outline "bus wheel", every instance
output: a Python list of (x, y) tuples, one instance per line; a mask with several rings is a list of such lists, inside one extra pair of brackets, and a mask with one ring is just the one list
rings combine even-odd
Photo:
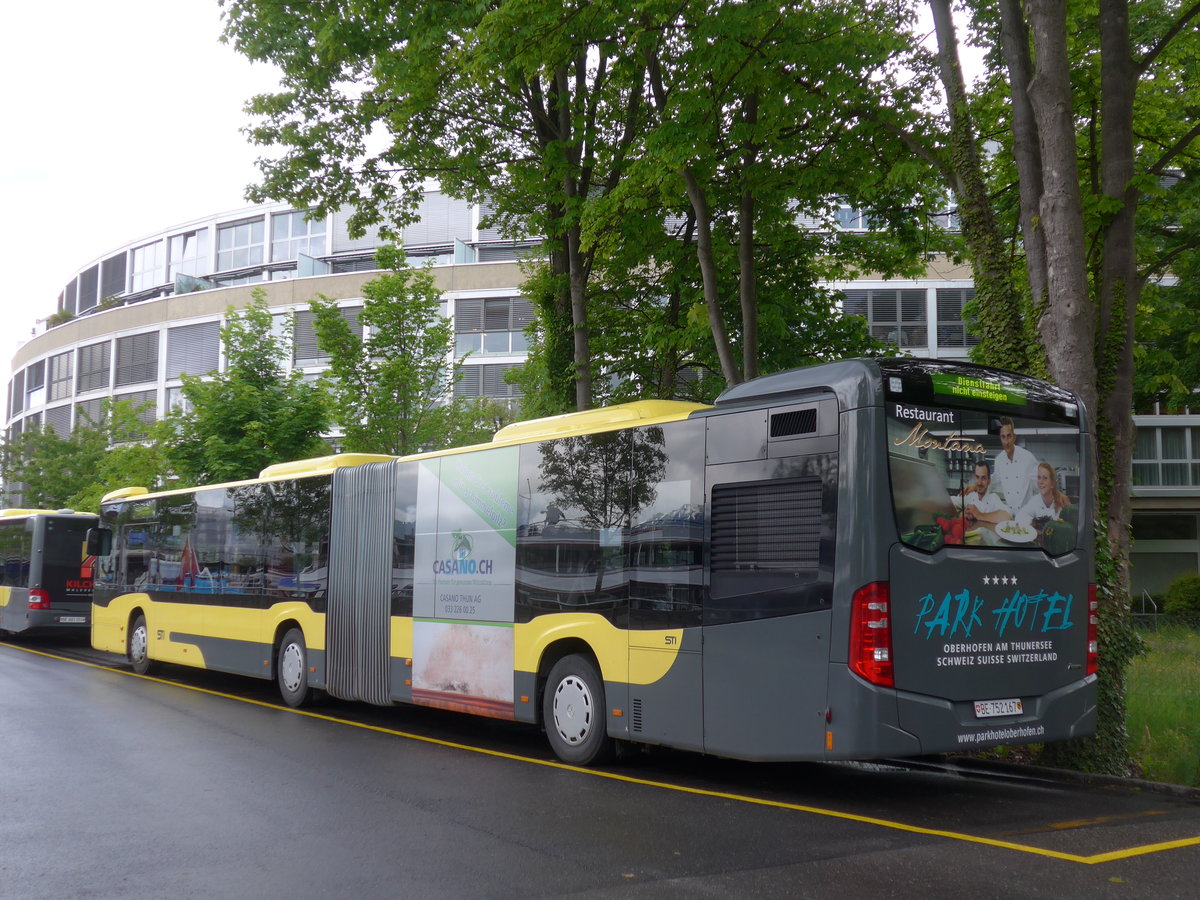
[(570, 655), (558, 661), (550, 672), (543, 696), (543, 717), (549, 742), (556, 755), (565, 762), (577, 765), (599, 764), (610, 761), (615, 756), (615, 741), (607, 735), (605, 698), (603, 682), (595, 665), (589, 658), (579, 655)]
[(276, 668), (278, 685), (282, 698), (287, 705), (296, 708), (307, 705), (313, 696), (308, 681), (307, 653), (302, 631), (297, 628), (291, 628), (284, 636), (279, 645)]
[(150, 671), (152, 662), (148, 654), (148, 629), (144, 615), (139, 614), (134, 621), (128, 635), (127, 658), (134, 672), (140, 675), (145, 675)]

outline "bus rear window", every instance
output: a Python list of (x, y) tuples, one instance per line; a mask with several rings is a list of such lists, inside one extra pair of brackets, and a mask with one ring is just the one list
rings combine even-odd
[(62, 521), (50, 520), (46, 522), (45, 557), (46, 563), (52, 565), (79, 565), (85, 555), (84, 548), (88, 528), (91, 523), (87, 521)]
[(1078, 428), (1070, 424), (1024, 416), (1007, 416), (988, 411), (907, 403), (888, 403), (887, 410), (889, 461), (894, 508), (902, 542), (928, 552), (946, 545), (978, 545), (1002, 548), (1041, 548), (1054, 556), (1073, 550), (1077, 543), (1081, 481)]

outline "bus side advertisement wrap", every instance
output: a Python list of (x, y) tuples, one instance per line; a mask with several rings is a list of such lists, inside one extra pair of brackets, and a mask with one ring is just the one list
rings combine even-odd
[(517, 504), (516, 480), (518, 447), (512, 447), (421, 461), (418, 479), (418, 510), (436, 511), (436, 515), (422, 516), (415, 543), (413, 655), (413, 697), (415, 702), (506, 718), (513, 718), (513, 645)]

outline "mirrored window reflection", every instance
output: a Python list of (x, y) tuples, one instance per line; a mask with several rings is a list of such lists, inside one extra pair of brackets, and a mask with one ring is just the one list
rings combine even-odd
[(168, 241), (169, 279), (181, 274), (200, 276), (209, 274), (211, 270), (211, 263), (209, 247), (209, 230), (204, 228), (170, 237)]
[(164, 242), (160, 241), (155, 242), (136, 248), (132, 251), (132, 264), (130, 276), (130, 290), (134, 293), (163, 285), (167, 280)]

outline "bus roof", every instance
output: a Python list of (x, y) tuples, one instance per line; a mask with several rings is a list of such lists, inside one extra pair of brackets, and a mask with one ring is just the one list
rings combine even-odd
[(18, 518), (34, 516), (56, 516), (85, 518), (90, 517), (95, 518), (95, 513), (87, 513), (65, 508), (56, 510), (13, 508), (0, 509), (0, 519), (11, 518)]

